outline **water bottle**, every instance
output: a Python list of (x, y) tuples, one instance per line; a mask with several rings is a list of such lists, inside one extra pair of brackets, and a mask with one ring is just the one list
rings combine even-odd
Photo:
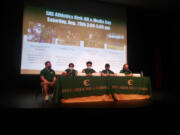
[(141, 77), (143, 77), (143, 72), (141, 70)]

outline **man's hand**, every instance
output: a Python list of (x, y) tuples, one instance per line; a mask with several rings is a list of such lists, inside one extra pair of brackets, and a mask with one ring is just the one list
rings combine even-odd
[(67, 76), (72, 74), (72, 70), (71, 70), (67, 73), (66, 74)]
[(86, 76), (92, 76), (92, 74), (86, 74)]
[(48, 81), (44, 79), (43, 82), (43, 84), (49, 84), (49, 81)]
[(113, 76), (117, 76), (117, 73), (114, 73)]
[(49, 82), (44, 78), (46, 77), (42, 76), (39, 78), (42, 80), (42, 84), (48, 84)]
[(50, 82), (46, 80), (45, 81), (44, 79), (43, 84), (52, 85), (56, 84), (55, 83), (55, 81), (51, 82)]
[(65, 72), (64, 72), (60, 75), (65, 76), (68, 74)]
[(101, 73), (101, 76), (105, 76), (107, 75), (102, 72)]
[(54, 80), (53, 82), (49, 82), (49, 85), (54, 85), (55, 84)]
[(131, 74), (127, 74), (124, 76), (132, 76), (132, 72)]

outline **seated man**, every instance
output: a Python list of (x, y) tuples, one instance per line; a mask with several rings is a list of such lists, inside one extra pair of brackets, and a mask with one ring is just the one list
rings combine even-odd
[(50, 61), (46, 61), (45, 63), (45, 67), (42, 71), (41, 69), (40, 76), (40, 78), (42, 82), (41, 83), (42, 86), (45, 94), (45, 101), (48, 101), (49, 99), (49, 97), (48, 92), (50, 88), (54, 87), (54, 85), (56, 81), (55, 71), (52, 69), (51, 68), (51, 63)]
[(105, 64), (105, 71), (104, 69), (101, 73), (101, 76), (114, 76), (114, 72), (110, 70), (110, 65), (109, 64)]
[(132, 76), (132, 73), (129, 68), (128, 64), (124, 64), (123, 67), (123, 68), (120, 72), (120, 73), (124, 73), (126, 76)]
[(87, 76), (91, 76), (93, 72), (94, 73), (95, 73), (97, 72), (93, 69), (92, 68), (92, 63), (93, 62), (89, 61), (86, 63), (87, 67), (87, 68), (82, 71), (82, 73), (86, 73)]
[(74, 65), (75, 64), (71, 63), (69, 64), (69, 68), (65, 70), (65, 74), (64, 72), (63, 75), (68, 76), (76, 76), (77, 75), (77, 71), (74, 69)]

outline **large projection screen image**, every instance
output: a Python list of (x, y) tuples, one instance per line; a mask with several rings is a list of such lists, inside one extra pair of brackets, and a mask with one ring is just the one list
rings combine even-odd
[[(55, 71), (57, 75), (61, 74), (64, 70), (68, 68), (68, 63), (74, 63), (75, 67), (74, 67), (77, 71), (81, 72), (86, 66), (86, 61), (92, 61), (92, 68), (99, 72), (103, 70), (106, 63), (109, 63), (111, 66), (111, 70), (117, 73), (122, 69), (123, 64), (127, 63), (127, 40), (126, 19), (121, 18), (103, 17), (90, 14), (85, 14), (65, 11), (60, 9), (46, 8), (30, 6), (24, 6), (23, 24), (21, 65), (20, 74), (39, 74), (41, 70), (45, 67), (44, 64), (47, 61), (51, 61), (52, 67)], [(122, 13), (125, 17), (125, 10), (122, 10)]]

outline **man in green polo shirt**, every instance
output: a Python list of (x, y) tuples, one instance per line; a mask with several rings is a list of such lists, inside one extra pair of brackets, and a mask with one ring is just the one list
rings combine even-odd
[(77, 70), (74, 69), (74, 65), (75, 64), (71, 63), (69, 64), (69, 68), (64, 71), (66, 72), (62, 75), (69, 76), (76, 76), (77, 74)]
[(42, 82), (41, 83), (42, 86), (45, 94), (45, 101), (48, 101), (49, 99), (49, 97), (48, 92), (50, 88), (54, 87), (54, 85), (56, 81), (55, 71), (52, 69), (51, 68), (51, 63), (50, 61), (46, 61), (45, 64), (45, 68), (41, 70), (40, 74), (40, 78)]
[(110, 70), (110, 64), (105, 64), (105, 71), (104, 69), (101, 73), (101, 76), (114, 76), (114, 72)]
[(119, 72), (122, 73), (123, 73), (127, 76), (132, 76), (132, 72), (129, 68), (128, 64), (124, 64), (123, 67), (123, 69)]
[(83, 69), (82, 73), (86, 73), (87, 76), (91, 76), (93, 72), (94, 73), (95, 73), (97, 72), (93, 69), (92, 68), (92, 63), (93, 62), (89, 61), (86, 63), (87, 67), (88, 68)]

